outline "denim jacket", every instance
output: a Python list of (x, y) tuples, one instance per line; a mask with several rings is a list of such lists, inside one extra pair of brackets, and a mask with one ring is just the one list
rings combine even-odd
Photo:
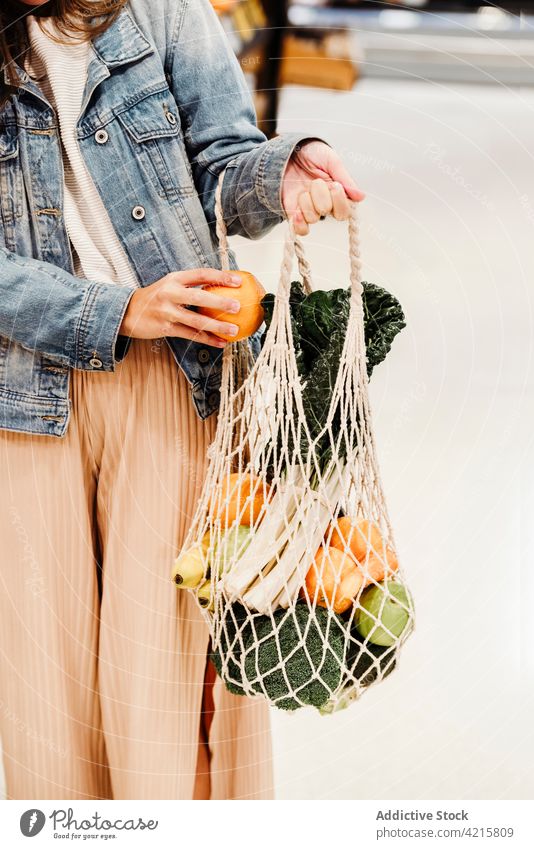
[[(285, 166), (300, 136), (286, 136), (267, 141), (257, 126), (247, 85), (209, 0), (131, 0), (111, 26), (94, 40), (77, 132), (81, 152), (140, 285), (148, 285), (172, 271), (202, 266), (219, 267), (214, 230), (214, 194), (219, 174), (226, 168), (223, 190), (223, 210), (229, 233), (258, 238), (283, 218), (280, 187)], [(37, 84), (18, 66), (19, 88), (0, 112), (0, 428), (36, 434), (64, 436), (70, 413), (69, 384), (71, 369), (113, 371), (129, 344), (118, 332), (134, 288), (76, 277), (63, 218), (63, 166), (57, 116)], [(221, 350), (172, 337), (166, 340), (192, 387), (192, 396), (199, 415), (205, 418), (219, 406)]]

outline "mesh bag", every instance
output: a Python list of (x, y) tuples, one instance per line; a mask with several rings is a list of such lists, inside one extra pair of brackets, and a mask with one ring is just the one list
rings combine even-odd
[[(312, 293), (310, 267), (289, 223), (277, 294), (264, 299), (269, 320), (260, 354), (254, 361), (247, 341), (228, 345), (224, 352), (220, 409), (215, 439), (210, 447), (207, 477), (191, 528), (173, 572), (176, 583), (193, 590), (210, 626), (213, 662), (230, 692), (266, 699), (276, 707), (292, 711), (310, 705), (327, 714), (344, 707), (395, 669), (401, 645), (413, 629), (413, 603), (400, 569), (377, 464), (369, 399), (363, 300), (367, 284), (362, 285), (357, 214), (354, 204), (349, 223), (351, 285), (340, 302), (347, 318), (327, 334), (321, 324), (321, 295)], [(217, 196), (217, 227), (223, 268), (229, 267), (226, 233), (221, 214), (219, 189)], [(303, 282), (290, 283), (295, 255)]]

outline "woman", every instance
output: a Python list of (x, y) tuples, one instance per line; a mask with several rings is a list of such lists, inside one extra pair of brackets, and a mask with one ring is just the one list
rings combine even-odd
[(239, 304), (203, 288), (213, 282), (239, 283), (218, 268), (214, 228), (214, 194), (219, 175), (226, 168), (221, 202), (230, 232), (258, 238), (288, 214), (302, 235), (322, 215), (347, 218), (349, 201), (363, 198), (333, 151), (323, 142), (291, 136), (267, 141), (257, 129), (247, 87), (208, 0), (5, 0), (0, 15), (3, 85), (0, 115), (0, 402), (2, 551), (0, 725), (9, 798), (267, 798), (272, 794), (268, 718), (263, 705), (227, 694), (206, 664), (208, 634), (188, 593), (175, 593), (169, 581), (169, 565), (180, 546), (199, 495), (219, 397), (221, 333), (232, 333), (232, 325), (204, 318), (189, 306), (209, 305), (235, 311)]

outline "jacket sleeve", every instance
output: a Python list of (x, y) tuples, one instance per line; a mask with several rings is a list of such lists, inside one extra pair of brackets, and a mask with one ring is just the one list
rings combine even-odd
[(113, 372), (123, 340), (118, 333), (126, 309), (135, 287), (106, 284), (79, 278), (49, 263), (19, 256), (0, 246), (0, 335), (13, 340), (29, 350), (40, 352), (61, 365), (82, 370), (94, 370), (91, 360), (99, 360), (103, 364), (95, 366), (100, 370)]
[(178, 7), (167, 52), (167, 72), (173, 94), (180, 111), (187, 154), (192, 167), (194, 181), (208, 221), (212, 226), (214, 219), (214, 195), (219, 174), (226, 167), (222, 199), (225, 220), (230, 233), (255, 238), (262, 236), (284, 217), (281, 199), (281, 184), (286, 165), (297, 144), (306, 138), (297, 134), (284, 135), (269, 141), (257, 127), (253, 102), (240, 66), (209, 0), (183, 0)]

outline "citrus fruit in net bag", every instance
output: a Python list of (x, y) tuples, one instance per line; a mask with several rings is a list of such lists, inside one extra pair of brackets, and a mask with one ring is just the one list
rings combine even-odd
[[(327, 544), (332, 547), (351, 554), (360, 565), (364, 579), (364, 587), (373, 582), (383, 581), (388, 574), (390, 575), (398, 570), (398, 559), (391, 547), (387, 545), (375, 523), (365, 519), (358, 521), (354, 526), (348, 517), (339, 517), (327, 531), (326, 538)], [(367, 559), (368, 549), (370, 554)]]
[(337, 613), (343, 613), (351, 607), (355, 598), (363, 583), (363, 574), (354, 559), (336, 548), (321, 546), (318, 551), (306, 577), (306, 589), (311, 603), (326, 608), (330, 607)]
[(236, 522), (240, 525), (248, 526), (256, 524), (265, 501), (271, 497), (271, 490), (268, 484), (258, 477), (247, 474), (232, 473), (225, 476), (220, 487), (212, 496), (210, 502), (210, 516), (212, 521), (219, 519), (223, 527), (229, 527)]

